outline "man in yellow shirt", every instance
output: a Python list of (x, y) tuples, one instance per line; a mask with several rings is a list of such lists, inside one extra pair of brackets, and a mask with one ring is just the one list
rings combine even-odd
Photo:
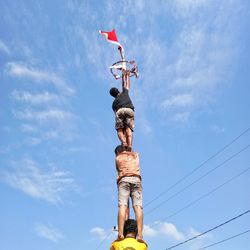
[(147, 250), (147, 244), (142, 240), (137, 240), (136, 237), (138, 232), (137, 225), (136, 221), (132, 219), (129, 219), (125, 221), (124, 226), (124, 234), (125, 238), (122, 240), (115, 240), (112, 244), (110, 248), (110, 250)]

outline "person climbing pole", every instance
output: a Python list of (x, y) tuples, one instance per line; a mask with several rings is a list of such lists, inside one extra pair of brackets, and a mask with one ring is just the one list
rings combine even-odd
[(124, 239), (124, 234), (123, 229), (125, 220), (129, 219), (128, 218), (128, 205), (129, 197), (131, 197), (133, 209), (135, 213), (135, 217), (137, 222), (138, 232), (137, 239), (142, 240), (143, 238), (142, 232), (143, 230), (143, 222), (142, 199), (142, 188), (140, 171), (139, 158), (139, 153), (135, 152), (124, 151), (123, 147), (120, 145), (115, 148), (115, 154), (116, 156), (115, 160), (117, 173), (118, 201), (118, 239)]
[(117, 132), (118, 137), (124, 150), (131, 151), (132, 151), (132, 146), (134, 126), (134, 106), (131, 100), (129, 95), (130, 83), (130, 78), (129, 76), (130, 72), (124, 69), (122, 69), (122, 92), (120, 92), (117, 88), (113, 87), (111, 88), (109, 92), (111, 96), (115, 98), (114, 102), (113, 100), (112, 108), (115, 114), (115, 128)]

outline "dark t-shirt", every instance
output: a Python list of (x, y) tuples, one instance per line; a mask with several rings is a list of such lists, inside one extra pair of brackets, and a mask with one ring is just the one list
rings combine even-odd
[(132, 102), (130, 98), (128, 93), (128, 89), (124, 88), (123, 87), (123, 91), (117, 96), (113, 102), (112, 107), (112, 108), (116, 113), (118, 109), (123, 108), (130, 108), (134, 110), (134, 107)]

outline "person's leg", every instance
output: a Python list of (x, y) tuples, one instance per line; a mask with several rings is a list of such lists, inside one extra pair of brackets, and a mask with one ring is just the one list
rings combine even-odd
[(123, 231), (124, 223), (128, 216), (129, 216), (128, 211), (128, 203), (130, 192), (130, 190), (129, 183), (121, 181), (118, 185), (118, 207), (119, 205), (118, 214), (118, 238), (123, 238)]
[(127, 142), (126, 135), (124, 129), (117, 129), (117, 134), (122, 146), (126, 147), (127, 146)]
[(143, 213), (142, 207), (138, 205), (135, 205), (133, 208), (134, 210), (137, 223), (138, 230), (138, 234), (137, 238), (139, 239), (143, 239)]
[(133, 133), (131, 129), (127, 126), (126, 126), (125, 130), (125, 134), (128, 150), (131, 151), (132, 149), (133, 134)]
[(118, 238), (120, 238), (120, 239), (124, 238), (123, 231), (124, 224), (126, 219), (127, 213), (127, 206), (125, 205), (120, 205), (118, 211)]
[(126, 139), (129, 152), (130, 151), (132, 150), (133, 135), (134, 123), (134, 111), (132, 109), (128, 108), (127, 108), (125, 112), (125, 131)]
[(134, 184), (133, 184), (131, 192), (131, 196), (133, 204), (133, 208), (134, 210), (137, 223), (138, 230), (138, 234), (137, 238), (139, 239), (143, 239), (143, 217), (142, 200), (142, 187), (141, 182), (139, 182)]
[(129, 200), (128, 200), (126, 212), (125, 219), (125, 221), (129, 219), (130, 217), (130, 209)]

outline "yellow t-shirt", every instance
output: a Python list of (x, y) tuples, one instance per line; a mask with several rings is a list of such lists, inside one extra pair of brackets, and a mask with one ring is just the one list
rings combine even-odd
[(126, 238), (123, 240), (117, 240), (113, 242), (110, 248), (110, 250), (147, 250), (147, 244), (142, 242), (140, 242), (133, 238)]

